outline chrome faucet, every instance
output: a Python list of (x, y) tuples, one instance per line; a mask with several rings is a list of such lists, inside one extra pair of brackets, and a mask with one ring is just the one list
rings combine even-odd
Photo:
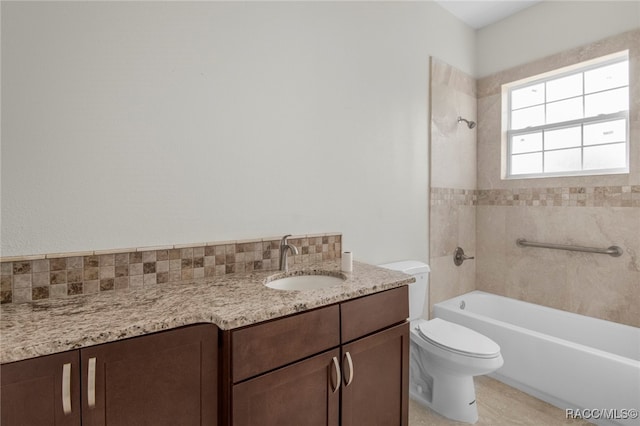
[(297, 248), (292, 244), (288, 244), (287, 238), (292, 236), (289, 234), (284, 236), (281, 240), (280, 247), (280, 256), (279, 267), (280, 271), (288, 272), (288, 259), (287, 255), (289, 251), (293, 254), (296, 255), (299, 253)]

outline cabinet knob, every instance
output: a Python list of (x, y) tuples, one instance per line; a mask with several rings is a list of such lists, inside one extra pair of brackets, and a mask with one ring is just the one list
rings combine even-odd
[(332, 358), (334, 369), (336, 376), (335, 384), (332, 390), (333, 394), (334, 393), (339, 389), (341, 382), (341, 373), (339, 363), (337, 357)]
[(66, 363), (63, 365), (62, 380), (62, 400), (63, 412), (66, 416), (72, 412), (71, 401), (71, 363)]

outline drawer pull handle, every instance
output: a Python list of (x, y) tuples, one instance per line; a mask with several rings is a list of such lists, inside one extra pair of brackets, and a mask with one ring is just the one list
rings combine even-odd
[(62, 400), (63, 412), (66, 416), (72, 412), (71, 401), (71, 364), (66, 362), (63, 366), (62, 381)]
[(345, 377), (345, 387), (349, 386), (352, 383), (353, 379), (353, 364), (351, 356), (349, 352), (345, 352), (345, 357), (347, 361), (349, 370), (348, 377), (349, 378)]
[(96, 391), (96, 357), (91, 357), (88, 362), (88, 371), (87, 394), (87, 399), (89, 408), (94, 408), (96, 404), (96, 397), (95, 399)]
[(335, 387), (331, 390), (334, 394), (339, 388), (341, 383), (341, 373), (339, 363), (337, 358), (333, 357), (332, 359), (334, 368), (336, 375)]

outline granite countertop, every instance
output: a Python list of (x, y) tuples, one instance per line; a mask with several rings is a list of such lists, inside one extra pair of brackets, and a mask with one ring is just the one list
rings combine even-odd
[[(201, 279), (143, 289), (75, 297), (20, 304), (10, 304), (2, 307), (0, 313), (0, 364), (99, 344), (197, 323), (213, 323), (224, 331), (405, 285), (414, 281), (412, 277), (401, 273), (354, 261), (353, 272), (345, 274), (347, 278), (341, 285), (318, 290), (290, 291), (275, 290), (265, 286), (263, 282), (280, 271), (266, 271), (232, 274), (219, 277)], [(340, 261), (328, 261), (315, 264), (292, 267), (289, 271), (299, 274), (316, 270), (340, 272)]]

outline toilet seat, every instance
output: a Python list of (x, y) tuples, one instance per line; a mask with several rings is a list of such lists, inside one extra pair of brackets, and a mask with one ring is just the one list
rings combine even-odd
[(500, 349), (499, 345), (489, 338), (466, 327), (437, 318), (427, 321), (425, 320), (419, 321), (415, 328), (418, 336), (428, 342), (444, 350), (471, 357), (488, 359), (495, 358), (500, 356)]

